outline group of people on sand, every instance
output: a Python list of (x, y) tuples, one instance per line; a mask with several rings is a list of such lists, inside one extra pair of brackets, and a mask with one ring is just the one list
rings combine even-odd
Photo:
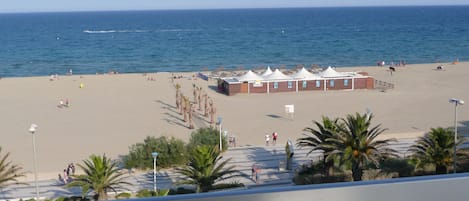
[(271, 135), (267, 134), (266, 134), (264, 138), (265, 138), (265, 145), (268, 146), (269, 146), (270, 142), (270, 138), (272, 138), (272, 145), (274, 146), (276, 145), (277, 137), (278, 139), (278, 134), (277, 132), (273, 132)]
[(64, 182), (62, 183), (67, 184), (71, 179), (71, 177), (70, 176), (75, 174), (75, 167), (73, 163), (69, 163), (71, 164), (68, 164), (67, 169), (66, 167), (63, 171), (63, 177), (60, 173), (58, 174), (59, 180), (59, 181)]

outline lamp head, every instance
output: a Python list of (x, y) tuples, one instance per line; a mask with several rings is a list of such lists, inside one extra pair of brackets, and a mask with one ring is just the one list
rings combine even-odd
[(454, 98), (453, 98), (449, 99), (450, 104), (451, 103), (454, 103), (458, 105), (463, 105), (465, 102), (463, 100)]
[(155, 159), (158, 155), (158, 152), (152, 152), (152, 155)]
[(39, 127), (35, 124), (31, 124), (30, 128), (29, 129), (30, 132), (33, 133), (35, 132), (37, 127)]

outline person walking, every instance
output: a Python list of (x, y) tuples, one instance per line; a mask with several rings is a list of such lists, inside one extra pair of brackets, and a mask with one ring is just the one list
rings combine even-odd
[(272, 141), (273, 139), (272, 143), (274, 147), (276, 144), (277, 139), (278, 137), (278, 133), (277, 132), (273, 132), (272, 135)]
[(252, 173), (252, 178), (256, 184), (259, 184), (259, 174), (261, 170), (256, 164), (253, 164), (251, 169)]
[(256, 168), (257, 170), (256, 164), (253, 164), (251, 168), (252, 174), (251, 176), (254, 181), (256, 181)]
[(266, 134), (265, 137), (265, 145), (268, 146), (269, 146), (270, 139), (270, 135), (268, 134)]

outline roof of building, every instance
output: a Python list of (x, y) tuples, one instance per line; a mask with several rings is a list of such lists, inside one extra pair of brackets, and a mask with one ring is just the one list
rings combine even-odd
[(272, 71), (269, 65), (264, 73), (263, 72), (261, 76), (264, 77), (268, 76), (268, 75), (272, 74)]
[(247, 81), (251, 81), (264, 80), (264, 78), (250, 70), (245, 74), (236, 78), (238, 81), (242, 82)]
[(340, 73), (336, 71), (330, 66), (325, 70), (324, 70), (318, 74), (320, 75), (320, 76), (324, 78), (343, 77), (348, 76), (341, 73)]
[(275, 69), (275, 71), (269, 75), (263, 78), (266, 80), (290, 80), (294, 78), (291, 77), (286, 75), (279, 71), (279, 69)]
[(319, 75), (315, 74), (312, 73), (308, 71), (303, 67), (302, 69), (301, 69), (296, 73), (291, 76), (292, 78), (297, 79), (309, 79), (307, 80), (315, 79), (319, 79), (320, 77)]

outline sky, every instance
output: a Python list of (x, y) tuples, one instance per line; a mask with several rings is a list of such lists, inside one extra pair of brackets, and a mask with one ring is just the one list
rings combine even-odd
[(56, 12), (79, 11), (96, 11), (119, 10), (157, 10), (180, 9), (208, 9), (231, 8), (277, 8), (300, 7), (339, 7), (362, 6), (400, 6), (423, 5), (469, 5), (469, 0), (0, 0), (0, 12), (4, 13), (17, 12)]

